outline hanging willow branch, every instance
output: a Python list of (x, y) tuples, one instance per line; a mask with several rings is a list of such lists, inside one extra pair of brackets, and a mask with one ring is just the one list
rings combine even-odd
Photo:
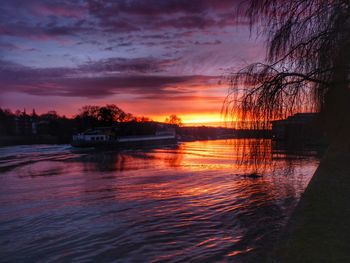
[[(225, 114), (248, 123), (251, 128), (257, 125), (266, 127), (270, 120), (283, 118), (299, 111), (328, 111), (343, 100), (339, 96), (348, 96), (349, 91), (338, 93), (333, 90), (349, 90), (350, 32), (350, 2), (346, 0), (298, 0), (292, 1), (270, 0), (250, 0), (244, 14), (250, 18), (251, 29), (255, 28), (267, 36), (267, 43), (268, 49), (265, 63), (254, 63), (230, 75), (230, 89), (224, 104)], [(339, 95), (332, 96), (333, 92)], [(336, 98), (330, 100), (331, 96)]]

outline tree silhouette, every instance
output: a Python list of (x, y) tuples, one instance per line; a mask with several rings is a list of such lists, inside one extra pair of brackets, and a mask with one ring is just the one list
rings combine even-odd
[(250, 0), (245, 7), (245, 16), (249, 17), (252, 30), (256, 29), (267, 37), (267, 55), (265, 63), (254, 63), (233, 74), (230, 79), (231, 87), (225, 102), (225, 112), (241, 119), (256, 122), (263, 121), (266, 125), (271, 120), (285, 117), (299, 111), (320, 111), (325, 119), (326, 126), (329, 132), (348, 126), (348, 119), (350, 100), (349, 78), (350, 60), (350, 2), (346, 0), (297, 0), (291, 1), (269, 0)]
[(141, 117), (136, 117), (135, 116), (134, 121), (139, 122), (145, 123), (146, 122), (152, 122), (153, 120), (151, 118), (143, 116), (139, 116)]
[(98, 114), (98, 119), (103, 122), (107, 124), (111, 124), (115, 121), (118, 122), (122, 122), (126, 116), (126, 113), (121, 109), (115, 105), (113, 104), (109, 104), (105, 106), (100, 108)]
[(179, 126), (182, 126), (182, 122), (181, 118), (174, 114), (171, 115), (165, 119), (165, 123), (171, 124)]
[(76, 118), (80, 119), (87, 123), (89, 126), (93, 127), (99, 124), (107, 125), (111, 125), (115, 122), (125, 122), (134, 120), (134, 115), (125, 112), (114, 104), (108, 104), (102, 107), (98, 106), (89, 105), (83, 106)]
[(79, 110), (79, 116), (82, 118), (88, 118), (97, 119), (100, 107), (99, 106), (87, 105), (85, 106), (83, 106), (82, 109)]

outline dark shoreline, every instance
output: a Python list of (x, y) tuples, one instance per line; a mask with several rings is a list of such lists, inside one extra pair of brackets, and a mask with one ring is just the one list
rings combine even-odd
[(350, 146), (347, 141), (343, 141), (330, 146), (324, 155), (318, 168), (314, 174), (300, 201), (292, 215), (280, 238), (272, 254), (267, 262), (281, 263), (308, 262), (350, 262), (350, 165)]
[(44, 144), (69, 144), (70, 140), (66, 138), (61, 138), (56, 136), (46, 135), (39, 135), (35, 136), (0, 136), (0, 147), (10, 146), (23, 145)]

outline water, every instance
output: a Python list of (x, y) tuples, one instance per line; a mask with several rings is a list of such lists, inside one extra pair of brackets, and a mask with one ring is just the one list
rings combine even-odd
[(68, 146), (17, 146), (0, 148), (0, 262), (182, 262), (224, 261), (235, 262), (258, 262), (269, 251), (312, 176), (319, 162), (318, 158), (312, 151), (295, 154), (272, 150), (271, 141), (245, 140), (220, 140), (180, 143), (176, 146), (148, 149), (138, 149), (117, 151), (75, 150)]

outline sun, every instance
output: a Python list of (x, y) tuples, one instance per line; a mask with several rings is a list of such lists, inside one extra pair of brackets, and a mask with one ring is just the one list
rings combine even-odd
[[(181, 114), (175, 114), (179, 117), (180, 117), (184, 126), (224, 126), (230, 123), (231, 122), (236, 120), (236, 118), (224, 118), (226, 117), (219, 113), (183, 113)], [(164, 115), (166, 116), (155, 116), (152, 118), (153, 120), (163, 122), (168, 116)]]

